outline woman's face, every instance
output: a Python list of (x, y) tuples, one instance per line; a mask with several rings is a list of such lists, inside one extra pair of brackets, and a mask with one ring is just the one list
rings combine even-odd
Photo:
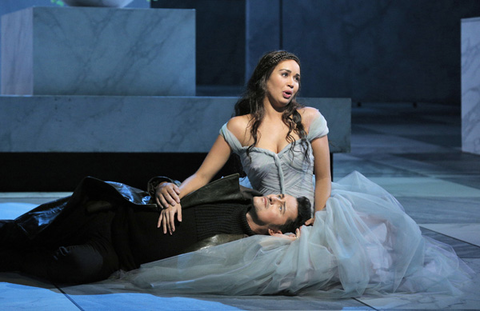
[(266, 86), (266, 97), (272, 105), (279, 107), (284, 107), (291, 101), (299, 90), (300, 82), (300, 67), (295, 60), (286, 60), (281, 62), (275, 67), (267, 81)]

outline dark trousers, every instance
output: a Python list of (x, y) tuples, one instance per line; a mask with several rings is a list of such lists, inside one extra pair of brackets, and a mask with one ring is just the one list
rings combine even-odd
[(120, 268), (119, 260), (111, 241), (111, 223), (116, 214), (111, 211), (86, 214), (80, 208), (78, 212), (71, 213), (66, 221), (54, 223), (37, 237), (30, 240), (23, 235), (12, 231), (21, 231), (12, 223), (5, 223), (0, 232), (3, 237), (1, 247), (3, 266), (3, 270), (17, 270), (56, 282), (63, 283), (85, 283), (97, 281), (104, 279)]

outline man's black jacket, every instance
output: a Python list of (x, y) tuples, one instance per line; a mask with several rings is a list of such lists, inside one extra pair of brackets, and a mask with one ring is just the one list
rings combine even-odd
[[(151, 193), (117, 182), (107, 182), (91, 177), (86, 177), (79, 184), (72, 195), (61, 199), (43, 204), (32, 210), (18, 217), (14, 221), (18, 228), (26, 234), (29, 239), (33, 239), (45, 229), (53, 223), (61, 220), (63, 215), (68, 214), (68, 211), (73, 208), (84, 208), (86, 213), (91, 213), (96, 211), (124, 206), (146, 209), (159, 214), (161, 209), (154, 202)], [(207, 203), (236, 202), (243, 204), (252, 200), (253, 196), (261, 195), (259, 192), (239, 185), (239, 174), (234, 174), (214, 181), (191, 193), (181, 199), (182, 209)], [(151, 180), (164, 180), (171, 181), (171, 179), (164, 177), (158, 177)], [(102, 204), (98, 202), (108, 202), (113, 204)], [(96, 204), (87, 204), (90, 202), (97, 202)]]

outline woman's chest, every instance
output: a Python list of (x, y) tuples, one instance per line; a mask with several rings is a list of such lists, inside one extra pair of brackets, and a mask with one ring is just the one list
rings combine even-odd
[(274, 174), (283, 171), (293, 170), (302, 171), (307, 169), (313, 165), (313, 156), (308, 142), (297, 141), (284, 147), (279, 153), (275, 153), (269, 150), (257, 147), (252, 148), (248, 154), (246, 148), (240, 155), (243, 167), (247, 173), (252, 172), (256, 172), (260, 174)]
[(274, 126), (259, 128), (256, 146), (261, 149), (269, 150), (277, 154), (279, 153), (292, 143), (300, 139), (300, 138), (295, 132), (291, 131), (284, 125), (282, 126)]

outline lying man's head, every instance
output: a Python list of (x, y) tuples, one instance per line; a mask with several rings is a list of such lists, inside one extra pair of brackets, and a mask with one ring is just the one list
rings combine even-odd
[(293, 232), (311, 218), (311, 202), (305, 197), (296, 198), (289, 195), (272, 195), (253, 198), (253, 206), (247, 214), (247, 219), (253, 231), (258, 234), (271, 234)]

